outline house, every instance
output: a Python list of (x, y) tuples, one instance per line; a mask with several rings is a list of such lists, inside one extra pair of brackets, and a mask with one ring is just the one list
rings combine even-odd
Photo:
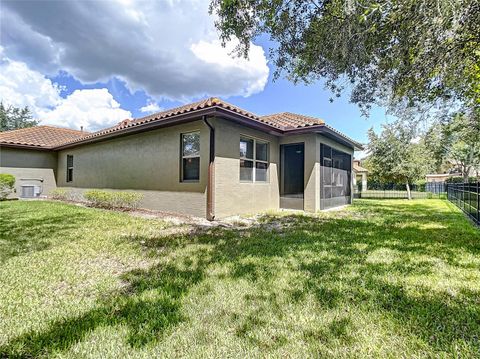
[(365, 168), (361, 166), (361, 164), (360, 160), (353, 160), (353, 181), (354, 189), (356, 185), (357, 187), (357, 183), (360, 179), (361, 183), (361, 191), (366, 191), (367, 189), (367, 178), (368, 170)]
[(352, 203), (352, 157), (355, 150), (362, 150), (361, 145), (328, 125), (321, 119), (286, 112), (267, 116), (259, 116), (216, 98), (210, 98), (138, 119), (123, 121), (113, 127), (92, 133), (45, 126), (0, 133), (0, 173), (12, 173), (17, 179), (17, 194), (21, 197), (44, 196), (53, 188), (66, 188), (78, 195), (89, 189), (95, 188), (136, 191), (145, 195), (140, 206), (148, 209), (172, 211), (214, 219), (238, 214), (283, 208), (314, 211)]

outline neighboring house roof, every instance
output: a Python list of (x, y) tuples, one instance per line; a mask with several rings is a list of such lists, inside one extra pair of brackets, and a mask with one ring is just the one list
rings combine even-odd
[(360, 165), (357, 161), (353, 161), (353, 171), (359, 173), (368, 173), (368, 170), (364, 167), (360, 166)]
[(427, 182), (443, 182), (447, 180), (448, 178), (453, 177), (460, 177), (463, 175), (460, 173), (451, 173), (449, 174), (427, 174), (426, 177)]
[(14, 145), (20, 147), (52, 148), (62, 144), (85, 136), (89, 132), (80, 131), (64, 128), (43, 125), (34, 127), (2, 132), (0, 132), (0, 144), (7, 145)]
[(84, 133), (80, 136), (67, 139), (57, 144), (57, 148), (66, 148), (113, 137), (145, 131), (155, 128), (188, 122), (196, 119), (200, 116), (207, 116), (216, 115), (236, 121), (243, 125), (253, 127), (263, 131), (277, 135), (320, 131), (327, 136), (334, 137), (355, 148), (362, 149), (362, 145), (329, 126), (321, 119), (286, 112), (267, 116), (259, 116), (216, 98), (209, 98), (204, 100), (196, 102), (136, 119), (127, 119), (114, 126), (92, 133)]

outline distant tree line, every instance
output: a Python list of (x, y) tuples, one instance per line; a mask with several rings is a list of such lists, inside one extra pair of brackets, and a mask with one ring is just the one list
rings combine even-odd
[(408, 192), (410, 191), (410, 185), (422, 181), (427, 173), (459, 173), (463, 181), (469, 181), (469, 176), (473, 173), (477, 175), (480, 171), (480, 114), (471, 113), (457, 113), (444, 120), (438, 120), (434, 122), (424, 131), (418, 129), (418, 123), (410, 120), (400, 119), (388, 124), (383, 125), (382, 131), (378, 134), (372, 129), (368, 132), (369, 142), (367, 146), (368, 156), (361, 164), (369, 170), (369, 176), (372, 181), (380, 183), (394, 183), (405, 184)]
[(0, 100), (0, 132), (19, 129), (31, 127), (38, 125), (38, 121), (32, 119), (32, 114), (28, 106), (21, 108), (10, 105), (6, 105)]

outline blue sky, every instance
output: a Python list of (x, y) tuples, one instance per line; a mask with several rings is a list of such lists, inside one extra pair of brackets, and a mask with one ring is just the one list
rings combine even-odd
[[(377, 132), (383, 123), (392, 119), (391, 115), (387, 115), (385, 109), (377, 106), (372, 109), (368, 117), (362, 116), (357, 105), (350, 103), (347, 93), (331, 102), (332, 94), (319, 83), (312, 85), (294, 84), (283, 78), (273, 81), (272, 77), (273, 69), (269, 63), (270, 71), (269, 78), (264, 90), (248, 97), (238, 96), (223, 97), (223, 99), (245, 109), (260, 115), (287, 111), (321, 118), (336, 129), (357, 140), (364, 143), (368, 140), (366, 135), (369, 128), (373, 127)], [(65, 72), (58, 76), (50, 77), (53, 81), (66, 88), (60, 95), (65, 98), (77, 89), (107, 88), (114, 98), (125, 109), (129, 110), (135, 118), (146, 115), (139, 110), (147, 102), (149, 98), (144, 91), (130, 92), (122, 81), (114, 78), (105, 83), (99, 83), (84, 85)], [(166, 109), (184, 104), (179, 101), (159, 100), (158, 104), (161, 108)]]
[[(0, 0), (0, 96), (4, 102), (17, 106), (29, 106), (35, 116), (41, 123), (93, 131), (113, 125), (126, 118), (139, 117), (161, 109), (166, 109), (209, 96), (216, 96), (259, 115), (288, 111), (321, 118), (336, 129), (361, 142), (367, 142), (366, 132), (372, 125), (377, 131), (388, 118), (382, 108), (373, 108), (368, 118), (362, 116), (357, 106), (349, 103), (348, 93), (330, 103), (331, 94), (319, 83), (311, 85), (295, 85), (283, 79), (272, 82), (273, 67), (266, 55), (271, 44), (264, 35), (251, 46), (249, 59), (234, 58), (229, 55), (235, 44), (234, 39), (222, 48), (214, 24), (214, 20), (208, 13), (209, 0), (155, 1), (125, 0), (65, 2), (53, 1), (22, 1)], [(103, 13), (102, 21), (98, 21), (97, 13)], [(64, 19), (71, 19), (67, 27)]]

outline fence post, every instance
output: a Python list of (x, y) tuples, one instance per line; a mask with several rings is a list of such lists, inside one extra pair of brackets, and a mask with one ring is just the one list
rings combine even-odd
[(478, 180), (477, 183), (477, 222), (480, 223), (480, 183)]

